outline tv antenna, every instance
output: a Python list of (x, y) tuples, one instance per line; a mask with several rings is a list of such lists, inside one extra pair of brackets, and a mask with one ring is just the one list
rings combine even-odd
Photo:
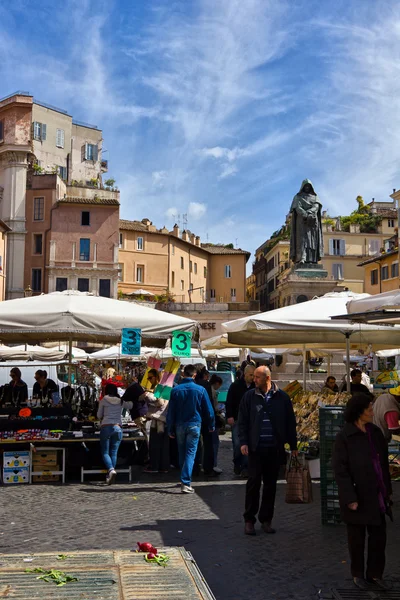
[(182, 216), (182, 225), (184, 230), (186, 230), (188, 225), (188, 218), (187, 213), (184, 213)]

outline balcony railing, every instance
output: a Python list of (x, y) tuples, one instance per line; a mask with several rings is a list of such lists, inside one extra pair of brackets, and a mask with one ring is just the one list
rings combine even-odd
[(101, 163), (101, 171), (103, 172), (107, 172), (108, 170), (108, 160), (102, 160)]

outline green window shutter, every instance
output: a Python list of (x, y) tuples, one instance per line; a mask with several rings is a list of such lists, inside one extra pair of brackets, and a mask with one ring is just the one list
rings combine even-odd
[(47, 127), (46, 124), (41, 124), (41, 137), (42, 141), (46, 140)]
[(98, 147), (97, 145), (93, 145), (93, 160), (96, 161), (98, 160)]

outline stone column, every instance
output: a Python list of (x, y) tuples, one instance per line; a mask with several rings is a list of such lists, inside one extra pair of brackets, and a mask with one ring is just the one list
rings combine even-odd
[(26, 234), (25, 219), (26, 185), (28, 161), (28, 155), (26, 151), (6, 151), (0, 155), (0, 184), (4, 189), (2, 202), (0, 208), (0, 217), (11, 229), (7, 236), (6, 292), (6, 299), (12, 299), (24, 296), (25, 241)]

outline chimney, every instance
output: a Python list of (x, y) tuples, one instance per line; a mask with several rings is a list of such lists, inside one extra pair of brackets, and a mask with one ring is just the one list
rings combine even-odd
[(196, 236), (196, 244), (199, 248), (201, 245), (201, 243), (200, 236)]
[(173, 228), (172, 235), (173, 235), (178, 238), (180, 237), (180, 232), (179, 227), (176, 223)]
[(193, 245), (195, 245), (196, 241), (196, 237), (195, 234), (191, 233), (190, 236), (190, 240)]
[(393, 188), (393, 194), (396, 193), (396, 188)]
[(188, 234), (186, 230), (185, 229), (182, 233), (182, 240), (185, 241), (189, 241), (188, 236)]

